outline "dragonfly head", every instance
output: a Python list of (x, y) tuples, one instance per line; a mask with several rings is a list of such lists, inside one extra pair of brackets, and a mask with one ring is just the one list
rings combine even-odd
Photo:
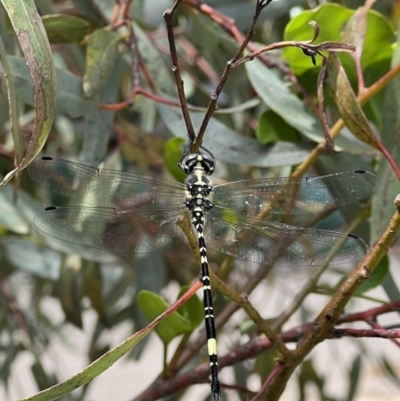
[(214, 172), (215, 161), (212, 155), (206, 153), (202, 154), (198, 153), (194, 153), (186, 156), (179, 162), (179, 166), (187, 175), (191, 174), (196, 170), (202, 170), (206, 175), (210, 175)]

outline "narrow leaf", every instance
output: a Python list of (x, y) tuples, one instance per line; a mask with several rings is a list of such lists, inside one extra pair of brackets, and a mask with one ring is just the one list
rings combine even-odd
[(381, 260), (378, 265), (368, 279), (362, 283), (360, 287), (357, 290), (356, 294), (361, 294), (366, 292), (381, 285), (386, 279), (389, 273), (389, 260), (386, 254)]
[(12, 135), (14, 143), (15, 161), (16, 165), (19, 161), (20, 151), (20, 137), (18, 120), (18, 116), (17, 99), (13, 80), (12, 79), (12, 74), (10, 66), (8, 62), (6, 52), (2, 38), (0, 37), (0, 60), (2, 64), (4, 71), (4, 78), (6, 83), (8, 104)]
[(146, 327), (133, 335), (117, 346), (92, 363), (79, 373), (62, 383), (60, 383), (31, 397), (18, 400), (20, 401), (49, 401), (56, 400), (70, 393), (77, 388), (85, 385), (105, 371), (140, 342), (145, 337), (161, 322), (170, 315), (171, 311), (177, 307), (173, 305), (167, 310), (160, 316), (159, 316)]
[(343, 40), (354, 45), (356, 49), (352, 56), (358, 64), (361, 62), (361, 57), (364, 46), (365, 38), (367, 27), (367, 18), (369, 10), (376, 1), (377, 0), (368, 0), (363, 7), (358, 8), (350, 19), (345, 24), (341, 35)]
[(186, 177), (182, 169), (181, 170), (178, 166), (179, 161), (182, 156), (182, 151), (185, 141), (183, 138), (175, 137), (167, 141), (165, 145), (165, 149), (164, 154), (166, 165), (169, 171), (177, 181), (183, 182)]
[(4, 258), (8, 260), (9, 262), (22, 271), (27, 271), (45, 279), (56, 280), (59, 278), (61, 263), (61, 254), (45, 247), (37, 245), (31, 241), (16, 236), (12, 237), (9, 237), (4, 237), (0, 239), (0, 247), (3, 253)]
[(107, 322), (106, 315), (106, 308), (105, 301), (103, 295), (103, 281), (101, 273), (100, 268), (96, 263), (88, 261), (84, 261), (82, 268), (82, 275), (84, 286), (84, 291), (90, 300), (91, 304), (93, 308), (97, 313), (101, 321), (105, 323)]
[(50, 43), (54, 44), (59, 43), (78, 43), (82, 42), (86, 35), (90, 33), (93, 28), (90, 22), (82, 18), (73, 15), (57, 14), (52, 14), (50, 15), (45, 15), (42, 19), (43, 24), (47, 33)]
[[(268, 148), (259, 144), (257, 140), (241, 135), (216, 119), (212, 118), (209, 123), (203, 144), (207, 149), (211, 149), (216, 159), (229, 163), (238, 164), (243, 164), (264, 167), (280, 166), (299, 163), (308, 157), (311, 148), (307, 145), (286, 143), (280, 142), (273, 146)], [(158, 107), (161, 117), (169, 130), (173, 135), (187, 140), (187, 131), (180, 110), (158, 103)], [(200, 127), (204, 114), (197, 112), (190, 112), (190, 114), (196, 132)], [(246, 148), (246, 152), (242, 151)]]
[(57, 294), (61, 302), (62, 308), (66, 316), (67, 320), (82, 330), (82, 310), (80, 302), (81, 298), (80, 258), (75, 255), (69, 255), (61, 268), (61, 273), (57, 285)]
[[(316, 142), (324, 140), (324, 133), (322, 129), (321, 124), (317, 117), (310, 112), (304, 104), (279, 77), (277, 74), (265, 66), (257, 59), (245, 64), (249, 79), (254, 89), (267, 106), (277, 114), (281, 116), (284, 121), (308, 138)], [(352, 141), (342, 135), (335, 139), (335, 145), (351, 153), (369, 152), (370, 148), (362, 143)]]
[(88, 41), (86, 57), (86, 71), (83, 83), (83, 89), (86, 96), (91, 97), (97, 93), (103, 88), (109, 77), (114, 67), (117, 56), (117, 47), (122, 37), (116, 32), (105, 29), (98, 29), (91, 34)]
[(379, 149), (380, 147), (377, 139), (372, 131), (368, 121), (363, 111), (358, 103), (350, 83), (344, 70), (336, 54), (330, 53), (328, 58), (327, 81), (330, 93), (338, 109), (340, 115), (346, 125), (357, 138), (371, 146)]
[(290, 142), (299, 142), (298, 136), (296, 130), (285, 122), (282, 117), (277, 114), (271, 110), (269, 110), (262, 114), (259, 120), (257, 129), (256, 130), (256, 137), (260, 143), (264, 145), (273, 142), (285, 141)]
[(50, 47), (41, 19), (37, 11), (33, 0), (15, 0), (11, 2), (2, 0), (5, 9), (8, 15), (19, 42), (32, 79), (34, 96), (34, 100), (36, 115), (30, 143), (23, 159), (17, 167), (6, 175), (3, 181), (0, 185), (5, 185), (16, 173), (27, 167), (32, 160), (36, 157), (42, 148), (46, 140), (51, 128), (55, 113), (56, 76)]
[[(188, 320), (191, 325), (192, 329), (193, 330), (203, 322), (204, 316), (204, 312), (203, 308), (202, 303), (198, 297), (199, 296), (194, 296), (186, 301), (177, 311), (184, 317)], [(181, 287), (177, 299), (179, 299), (190, 287), (189, 285)]]
[(348, 392), (347, 396), (346, 401), (352, 401), (354, 398), (360, 383), (360, 376), (362, 365), (362, 361), (361, 356), (359, 353), (354, 359), (349, 374), (347, 375), (350, 381), (349, 386)]
[[(377, 166), (377, 174), (380, 181), (382, 190), (377, 192), (373, 199), (371, 217), (372, 215), (371, 233), (372, 241), (376, 241), (388, 224), (395, 209), (393, 202), (396, 196), (399, 192), (399, 179), (396, 175), (392, 164), (392, 167), (386, 158), (379, 158)], [(400, 86), (400, 77), (396, 77), (386, 88), (383, 109), (383, 114), (381, 136), (382, 144), (394, 159), (395, 165), (400, 166), (400, 100), (399, 96)], [(400, 64), (400, 31), (397, 36), (396, 49), (390, 66), (393, 68)]]
[[(164, 344), (167, 345), (176, 337), (180, 335), (191, 331), (192, 327), (188, 320), (179, 313), (177, 312), (173, 312), (162, 322), (155, 328), (157, 333)], [(149, 320), (153, 320), (167, 310), (169, 305), (160, 295), (144, 290), (140, 292), (138, 299), (138, 303), (145, 315)]]
[[(82, 116), (89, 112), (94, 108), (99, 106), (92, 101), (83, 97), (82, 82), (78, 77), (64, 70), (56, 69), (57, 79), (57, 102), (56, 107), (58, 112), (64, 113), (68, 114), (71, 118), (77, 118)], [(8, 55), (7, 59), (10, 65), (12, 77), (15, 83), (16, 94), (18, 99), (29, 105), (34, 106), (34, 99), (32, 95), (32, 83), (29, 76), (29, 72), (24, 59), (17, 57)]]

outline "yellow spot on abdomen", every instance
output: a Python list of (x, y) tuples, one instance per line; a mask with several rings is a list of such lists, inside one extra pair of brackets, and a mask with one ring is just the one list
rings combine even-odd
[(209, 339), (207, 344), (208, 346), (208, 354), (211, 355), (217, 355), (217, 343), (216, 339)]

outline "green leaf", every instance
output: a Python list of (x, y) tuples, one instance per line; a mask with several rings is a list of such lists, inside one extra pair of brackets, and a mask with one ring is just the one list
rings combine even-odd
[(382, 366), (390, 378), (391, 378), (395, 385), (400, 386), (400, 378), (398, 374), (398, 370), (397, 366), (393, 366), (393, 361), (389, 361), (385, 356), (381, 356)]
[(66, 316), (66, 319), (77, 327), (82, 329), (82, 310), (80, 300), (81, 302), (81, 281), (80, 272), (81, 262), (80, 258), (72, 254), (71, 256), (67, 257), (62, 265), (61, 274), (57, 283), (57, 294), (60, 300), (62, 308)]
[[(171, 314), (165, 320), (158, 325), (155, 329), (161, 340), (164, 344), (166, 346), (176, 337), (180, 335), (191, 331), (192, 327), (189, 321), (176, 311)], [(144, 290), (139, 293), (138, 300), (138, 304), (144, 313), (148, 320), (153, 320), (167, 310), (169, 305), (160, 295)]]
[(11, 342), (7, 347), (7, 351), (4, 356), (3, 359), (2, 363), (0, 367), (0, 379), (2, 383), (7, 383), (10, 377), (11, 371), (15, 361), (17, 358), (20, 352), (25, 350), (21, 347), (23, 346), (18, 344), (16, 345)]
[[(318, 39), (318, 43), (326, 41), (342, 41), (341, 32), (344, 23), (348, 21), (355, 11), (334, 3), (326, 3), (314, 9), (303, 11), (290, 21), (285, 29), (284, 40), (293, 41), (310, 40), (310, 29), (308, 25), (309, 21), (316, 21), (320, 27), (320, 33)], [(389, 60), (393, 51), (391, 47), (393, 32), (388, 21), (382, 15), (372, 9), (368, 12), (367, 23), (367, 29), (364, 43), (363, 53), (361, 58), (362, 68), (366, 69), (385, 60)], [(301, 75), (310, 70), (318, 71), (318, 69), (321, 65), (321, 58), (317, 56), (317, 67), (313, 66), (307, 57), (303, 56), (299, 48), (284, 48), (283, 55), (296, 75)], [(347, 69), (349, 68), (354, 70), (354, 63), (348, 55), (344, 55), (341, 59)], [(379, 77), (383, 72), (379, 71)]]
[(42, 17), (42, 21), (50, 42), (51, 44), (66, 43), (81, 43), (87, 34), (88, 35), (93, 29), (92, 23), (82, 18), (73, 15), (59, 14), (50, 14)]
[[(369, 10), (367, 17), (367, 27), (361, 59), (361, 67), (365, 70), (374, 69), (374, 66), (386, 61), (390, 61), (392, 57), (394, 49), (392, 45), (394, 34), (391, 24), (386, 18), (385, 16), (374, 10)], [(377, 71), (377, 78), (382, 76), (385, 71), (381, 69), (375, 68)]]
[(54, 374), (47, 374), (40, 360), (36, 359), (31, 366), (31, 370), (37, 385), (40, 390), (43, 390), (57, 383), (57, 380)]
[(270, 110), (262, 114), (256, 131), (256, 137), (260, 143), (264, 145), (273, 142), (283, 141), (294, 142), (298, 142), (297, 134), (295, 129), (287, 124), (279, 115)]
[(21, 401), (49, 401), (56, 400), (70, 393), (76, 389), (87, 384), (106, 370), (134, 347), (145, 337), (151, 332), (153, 328), (163, 320), (166, 316), (163, 316), (150, 324), (150, 325), (136, 333), (114, 348), (92, 363), (76, 375), (65, 381), (43, 391), (31, 397), (18, 400)]
[(174, 178), (180, 182), (183, 182), (186, 176), (182, 169), (178, 165), (179, 162), (182, 156), (182, 150), (185, 142), (183, 138), (176, 137), (169, 139), (165, 145), (164, 157), (165, 155), (165, 162), (169, 172), (171, 173)]
[(107, 81), (114, 67), (117, 57), (118, 44), (122, 38), (122, 36), (116, 32), (105, 29), (97, 29), (89, 36), (86, 54), (86, 70), (83, 82), (83, 91), (87, 97), (92, 97), (102, 89)]
[[(241, 135), (216, 119), (212, 117), (207, 129), (203, 144), (206, 148), (212, 152), (216, 159), (229, 163), (238, 164), (243, 164), (261, 167), (268, 167), (297, 164), (307, 158), (311, 149), (309, 145), (285, 143), (279, 143), (272, 147), (267, 148), (259, 144), (257, 140), (247, 137)], [(161, 117), (169, 130), (173, 135), (187, 140), (187, 131), (180, 110), (158, 103), (158, 107)], [(196, 133), (200, 127), (204, 114), (199, 112), (191, 112), (190, 114)], [(246, 149), (245, 153), (242, 149)]]
[[(194, 296), (189, 299), (179, 308), (177, 310), (181, 315), (187, 319), (191, 326), (193, 330), (203, 322), (204, 316), (204, 312), (203, 305), (198, 296)], [(191, 287), (188, 285), (182, 286), (178, 294), (177, 299), (178, 299)]]
[(364, 281), (358, 289), (357, 288), (356, 294), (360, 295), (366, 292), (383, 284), (387, 277), (389, 273), (389, 260), (386, 254), (378, 264), (375, 269), (372, 273), (368, 278), (368, 279)]
[(20, 160), (21, 153), (20, 140), (20, 134), (18, 116), (19, 115), (18, 111), (17, 98), (14, 83), (12, 79), (12, 72), (9, 64), (7, 58), (6, 50), (2, 39), (0, 34), (0, 59), (4, 72), (3, 77), (6, 85), (8, 106), (9, 120), (11, 128), (14, 145), (15, 159), (18, 163)]
[[(22, 197), (18, 196), (17, 202), (14, 202), (13, 189), (10, 185), (0, 190), (0, 225), (14, 233), (21, 234), (25, 234), (29, 233), (32, 219), (35, 213), (40, 210), (39, 203), (35, 203), (32, 198), (23, 191)], [(20, 212), (24, 210), (24, 214)]]
[(329, 54), (327, 72), (327, 81), (330, 93), (335, 103), (341, 117), (346, 125), (357, 138), (363, 142), (375, 148), (379, 148), (378, 140), (377, 139), (372, 131), (371, 127), (362, 109), (358, 103), (350, 83), (338, 57), (334, 54)]
[[(267, 106), (282, 118), (286, 123), (294, 128), (306, 137), (316, 142), (324, 141), (324, 134), (322, 130), (321, 124), (317, 117), (310, 112), (303, 103), (276, 74), (256, 59), (245, 64), (249, 79), (254, 89)], [(338, 148), (345, 149), (347, 152), (356, 154), (370, 151), (370, 147), (358, 141), (356, 142), (342, 135), (335, 139), (335, 144)]]
[(351, 53), (351, 55), (357, 64), (360, 61), (364, 45), (367, 26), (367, 17), (369, 9), (373, 3), (368, 3), (363, 6), (358, 8), (355, 12), (342, 28), (342, 38), (346, 43), (350, 43), (356, 47), (355, 52)]
[(146, 32), (136, 24), (134, 24), (134, 29), (138, 44), (139, 53), (143, 56), (145, 54), (146, 67), (151, 76), (154, 83), (159, 92), (165, 94), (172, 95), (176, 95), (176, 90), (172, 75), (170, 70), (170, 66), (166, 64), (165, 59), (156, 45), (154, 41), (151, 40)]
[(107, 322), (106, 315), (106, 306), (105, 301), (103, 297), (103, 281), (100, 269), (100, 267), (97, 263), (86, 261), (84, 260), (82, 268), (82, 275), (84, 287), (84, 292), (88, 297), (90, 299), (91, 305), (98, 315), (100, 320), (105, 323)]
[(268, 375), (276, 366), (276, 361), (280, 356), (279, 352), (274, 348), (270, 347), (272, 348), (268, 348), (257, 356), (254, 370), (260, 377), (264, 377)]
[(300, 372), (298, 376), (298, 383), (301, 393), (303, 397), (306, 390), (307, 383), (313, 383), (319, 391), (320, 399), (326, 399), (322, 397), (325, 383), (325, 379), (323, 375), (318, 373), (320, 372), (314, 367), (313, 361), (309, 359), (304, 361), (301, 365)]
[(30, 142), (24, 157), (18, 166), (6, 175), (0, 186), (4, 185), (18, 172), (27, 167), (32, 160), (39, 154), (46, 141), (52, 125), (55, 113), (56, 77), (51, 50), (39, 15), (34, 4), (33, 0), (15, 0), (11, 2), (2, 0), (3, 5), (8, 15), (14, 30), (16, 34), (27, 64), (33, 85), (35, 112), (35, 119)]
[[(99, 107), (96, 103), (83, 97), (82, 82), (78, 77), (66, 71), (56, 69), (57, 79), (57, 96), (56, 101), (57, 107), (57, 111), (66, 113), (72, 118), (77, 118), (83, 116), (94, 108)], [(15, 86), (17, 97), (25, 103), (34, 107), (34, 99), (32, 95), (32, 83), (30, 79), (29, 72), (24, 59), (12, 56), (7, 56), (10, 65)]]
[[(95, 166), (104, 161), (107, 152), (107, 148), (113, 129), (113, 124), (116, 110), (106, 110), (99, 107), (94, 107), (84, 116), (85, 132), (84, 139), (79, 161), (84, 164)], [(112, 70), (110, 76), (103, 89), (102, 100), (105, 103), (113, 103), (117, 102), (119, 92), (117, 83), (120, 76), (127, 65), (121, 57), (118, 57)]]
[[(72, 0), (73, 5), (77, 14), (84, 17), (89, 20), (92, 21), (98, 25), (104, 25), (104, 14), (100, 7), (105, 2), (89, 2), (78, 0)], [(110, 6), (111, 18), (112, 16), (112, 3)]]
[[(388, 224), (395, 210), (394, 200), (399, 191), (399, 180), (386, 158), (379, 157), (377, 167), (377, 175), (380, 181), (381, 188), (385, 189), (377, 192), (372, 201), (372, 208), (371, 239), (375, 242), (379, 237)], [(391, 155), (397, 165), (400, 166), (400, 100), (399, 96), (400, 90), (400, 78), (398, 75), (389, 85), (386, 89), (384, 102), (382, 111), (383, 119), (382, 123), (381, 138), (382, 144)], [(396, 42), (396, 48), (391, 65), (393, 67), (399, 65), (400, 61), (400, 30)]]
[(362, 364), (362, 359), (360, 354), (358, 354), (354, 359), (348, 377), (350, 382), (347, 396), (346, 401), (353, 401), (356, 394), (358, 386), (360, 383), (360, 376)]
[(16, 237), (5, 237), (0, 239), (0, 247), (3, 252), (3, 256), (12, 264), (20, 270), (30, 272), (46, 279), (55, 280), (59, 279), (61, 264), (61, 255), (57, 252), (51, 250), (46, 247), (36, 245), (32, 241)]
[[(317, 41), (319, 42), (330, 41), (341, 41), (340, 32), (341, 28), (346, 21), (351, 17), (353, 11), (337, 4), (329, 3), (316, 8), (312, 10), (307, 10), (300, 13), (287, 24), (284, 33), (284, 40), (293, 41), (300, 41), (312, 39), (309, 25), (309, 21), (314, 21), (321, 27)], [(309, 58), (302, 55), (301, 50), (296, 48), (288, 47), (283, 49), (283, 56), (288, 62), (295, 75), (303, 75), (306, 71), (314, 69), (318, 70), (322, 63), (321, 57), (317, 57), (316, 62), (316, 68), (311, 64)]]
[(383, 287), (390, 301), (394, 302), (400, 299), (400, 291), (396, 283), (391, 274), (388, 274), (387, 278), (383, 284)]

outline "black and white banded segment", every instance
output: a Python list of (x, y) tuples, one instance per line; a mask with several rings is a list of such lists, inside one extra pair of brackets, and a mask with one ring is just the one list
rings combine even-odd
[(212, 174), (215, 162), (211, 154), (189, 154), (179, 164), (188, 176), (184, 184), (137, 173), (95, 168), (64, 160), (45, 157), (35, 160), (28, 168), (29, 176), (46, 188), (73, 199), (78, 206), (60, 207), (49, 207), (34, 217), (35, 227), (46, 234), (65, 241), (118, 253), (145, 253), (177, 249), (188, 242), (175, 221), (176, 217), (189, 210), (198, 237), (204, 294), (205, 321), (210, 361), (213, 401), (220, 400), (217, 361), (217, 347), (206, 249), (212, 249), (244, 260), (271, 265), (299, 267), (324, 265), (328, 262), (333, 265), (351, 263), (361, 259), (368, 249), (364, 241), (357, 236), (330, 231), (294, 226), (259, 218), (262, 216), (310, 214), (320, 213), (368, 198), (379, 187), (376, 176), (363, 170), (299, 179), (286, 178), (247, 180), (213, 186), (208, 176)]

